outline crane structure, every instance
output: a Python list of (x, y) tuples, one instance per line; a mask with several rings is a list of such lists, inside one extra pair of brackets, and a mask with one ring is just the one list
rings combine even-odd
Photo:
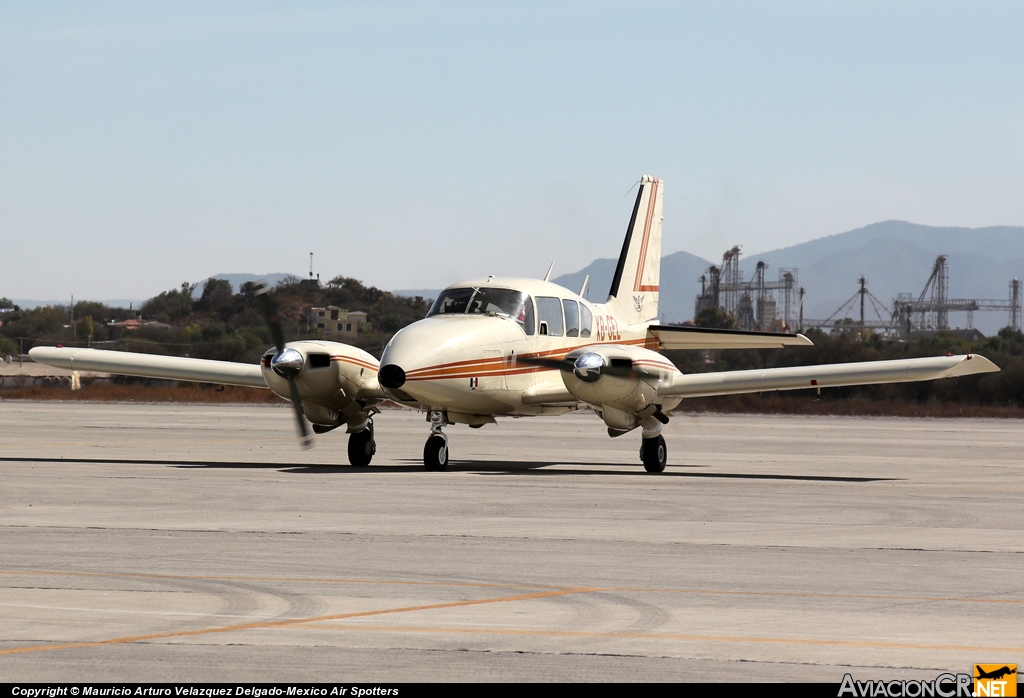
[(718, 307), (736, 318), (739, 329), (750, 331), (758, 330), (791, 332), (797, 323), (797, 268), (779, 268), (778, 281), (772, 281), (767, 278), (768, 263), (762, 260), (758, 261), (752, 277), (745, 281), (739, 266), (740, 262), (741, 247), (737, 245), (724, 253), (721, 267), (712, 266), (700, 277), (701, 292), (696, 299), (694, 317), (707, 307)]
[[(884, 331), (882, 333), (894, 333), (896, 329), (893, 318), (885, 304), (868, 290), (866, 277), (862, 274), (858, 280), (858, 290), (825, 320), (801, 319), (800, 332), (807, 328), (828, 329), (835, 331), (845, 331), (865, 328)], [(851, 312), (859, 306), (859, 320), (850, 317)], [(874, 317), (869, 317), (866, 313), (866, 307), (870, 307)]]
[(968, 329), (973, 327), (973, 314), (977, 311), (1008, 311), (1008, 325), (1015, 330), (1021, 330), (1021, 281), (1015, 278), (1009, 282), (1009, 296), (1007, 300), (987, 299), (957, 299), (948, 297), (949, 273), (946, 255), (939, 255), (933, 264), (932, 272), (923, 289), (915, 300), (910, 293), (902, 293), (894, 300), (892, 314), (895, 328), (902, 334), (907, 335), (917, 332), (950, 330), (949, 312), (963, 312), (967, 314), (966, 325)]

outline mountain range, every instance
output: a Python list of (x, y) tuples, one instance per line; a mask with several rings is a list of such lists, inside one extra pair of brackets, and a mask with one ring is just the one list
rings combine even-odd
[[(920, 294), (939, 254), (948, 255), (949, 297), (1008, 300), (1010, 279), (1024, 277), (1024, 226), (998, 226), (978, 228), (925, 226), (904, 221), (885, 221), (788, 247), (740, 256), (743, 279), (750, 279), (758, 259), (768, 263), (767, 279), (777, 280), (779, 268), (797, 268), (799, 286), (805, 287), (804, 318), (827, 319), (858, 290), (857, 278), (864, 274), (868, 289), (888, 310), (898, 293)], [(681, 251), (662, 257), (660, 310), (663, 322), (679, 322), (692, 318), (695, 298), (700, 290), (700, 276), (715, 262)], [(585, 296), (594, 301), (605, 300), (617, 260), (603, 257), (574, 272), (555, 277), (553, 282), (578, 292), (586, 275), (591, 276)], [(973, 325), (989, 336), (1009, 323), (1008, 312), (976, 312)], [(239, 284), (264, 278), (271, 286), (291, 274), (217, 274), (214, 278), (229, 280), (237, 293)], [(400, 289), (394, 293), (405, 296), (436, 297), (440, 289)], [(22, 307), (68, 302), (14, 299)], [(966, 327), (966, 314), (950, 313), (950, 325)], [(139, 298), (105, 302), (109, 305), (141, 304)], [(200, 295), (205, 281), (196, 286), (195, 295)]]
[[(768, 262), (768, 280), (777, 280), (779, 268), (798, 268), (798, 284), (805, 288), (804, 318), (826, 319), (857, 291), (859, 276), (865, 275), (868, 289), (888, 310), (898, 293), (920, 294), (931, 273), (937, 255), (948, 255), (949, 297), (1008, 300), (1010, 279), (1024, 277), (1024, 226), (999, 226), (976, 228), (926, 226), (903, 221), (884, 221), (843, 233), (827, 236), (789, 247), (747, 255), (741, 254), (740, 266), (744, 279), (750, 279), (757, 260)], [(664, 322), (679, 322), (693, 317), (695, 296), (700, 292), (700, 277), (715, 262), (681, 251), (662, 257), (660, 311)], [(590, 275), (587, 296), (596, 302), (605, 300), (617, 260), (597, 259), (578, 271), (553, 278), (553, 282), (578, 292), (585, 276)], [(973, 325), (989, 335), (1008, 324), (1008, 312), (976, 312)], [(437, 289), (396, 290), (400, 295), (436, 296)], [(951, 313), (950, 325), (966, 327), (966, 314)]]

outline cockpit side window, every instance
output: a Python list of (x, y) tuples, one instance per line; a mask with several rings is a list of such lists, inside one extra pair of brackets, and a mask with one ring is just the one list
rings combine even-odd
[(593, 322), (593, 317), (592, 313), (585, 303), (581, 303), (582, 318), (580, 334), (580, 337), (585, 338), (591, 337)]
[(579, 311), (579, 307), (576, 301), (572, 300), (562, 300), (565, 319), (565, 332), (567, 337), (578, 337), (580, 333)]
[(564, 330), (562, 311), (562, 307), (560, 299), (551, 297), (536, 297), (540, 334), (551, 336), (563, 336)]

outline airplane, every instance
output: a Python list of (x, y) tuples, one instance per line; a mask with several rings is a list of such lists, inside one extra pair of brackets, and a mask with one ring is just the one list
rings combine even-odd
[(1017, 673), (1016, 668), (1011, 669), (1010, 667), (1005, 665), (1002, 667), (989, 672), (987, 672), (981, 669), (981, 665), (975, 665), (976, 679), (990, 679), (997, 680), (1010, 675)]
[(588, 279), (577, 294), (549, 281), (551, 268), (544, 279), (481, 277), (453, 284), (442, 290), (425, 317), (399, 330), (385, 347), (380, 360), (358, 348), (338, 342), (315, 340), (285, 341), (270, 292), (260, 294), (275, 344), (256, 365), (240, 363), (79, 348), (34, 347), (29, 353), (35, 361), (69, 369), (262, 388), (292, 402), (303, 447), (311, 444), (306, 421), (318, 435), (344, 426), (348, 435), (348, 458), (352, 466), (368, 466), (376, 451), (373, 420), (385, 400), (423, 412), (430, 427), (422, 458), (426, 471), (446, 471), (451, 458), (446, 427), (459, 424), (474, 428), (497, 423), (497, 417), (550, 416), (590, 408), (604, 423), (611, 438), (640, 430), (640, 460), (648, 473), (664, 472), (669, 454), (662, 430), (673, 410), (686, 398), (744, 393), (928, 380), (1001, 370), (982, 355), (964, 355), (683, 375), (659, 350), (757, 349), (812, 345), (805, 335), (658, 325), (664, 181), (645, 175), (641, 181), (606, 302), (596, 304), (584, 298)]

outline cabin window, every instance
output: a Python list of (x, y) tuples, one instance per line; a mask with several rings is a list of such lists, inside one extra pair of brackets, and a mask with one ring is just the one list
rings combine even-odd
[(576, 301), (570, 300), (562, 300), (565, 319), (565, 333), (567, 337), (578, 337), (580, 332), (579, 313), (579, 307)]
[(564, 330), (562, 311), (562, 305), (560, 299), (551, 297), (537, 297), (538, 318), (541, 329), (540, 333), (550, 336), (563, 336)]
[(592, 313), (585, 303), (580, 303), (581, 309), (582, 319), (580, 333), (579, 337), (587, 338), (591, 337), (593, 322), (593, 317)]

